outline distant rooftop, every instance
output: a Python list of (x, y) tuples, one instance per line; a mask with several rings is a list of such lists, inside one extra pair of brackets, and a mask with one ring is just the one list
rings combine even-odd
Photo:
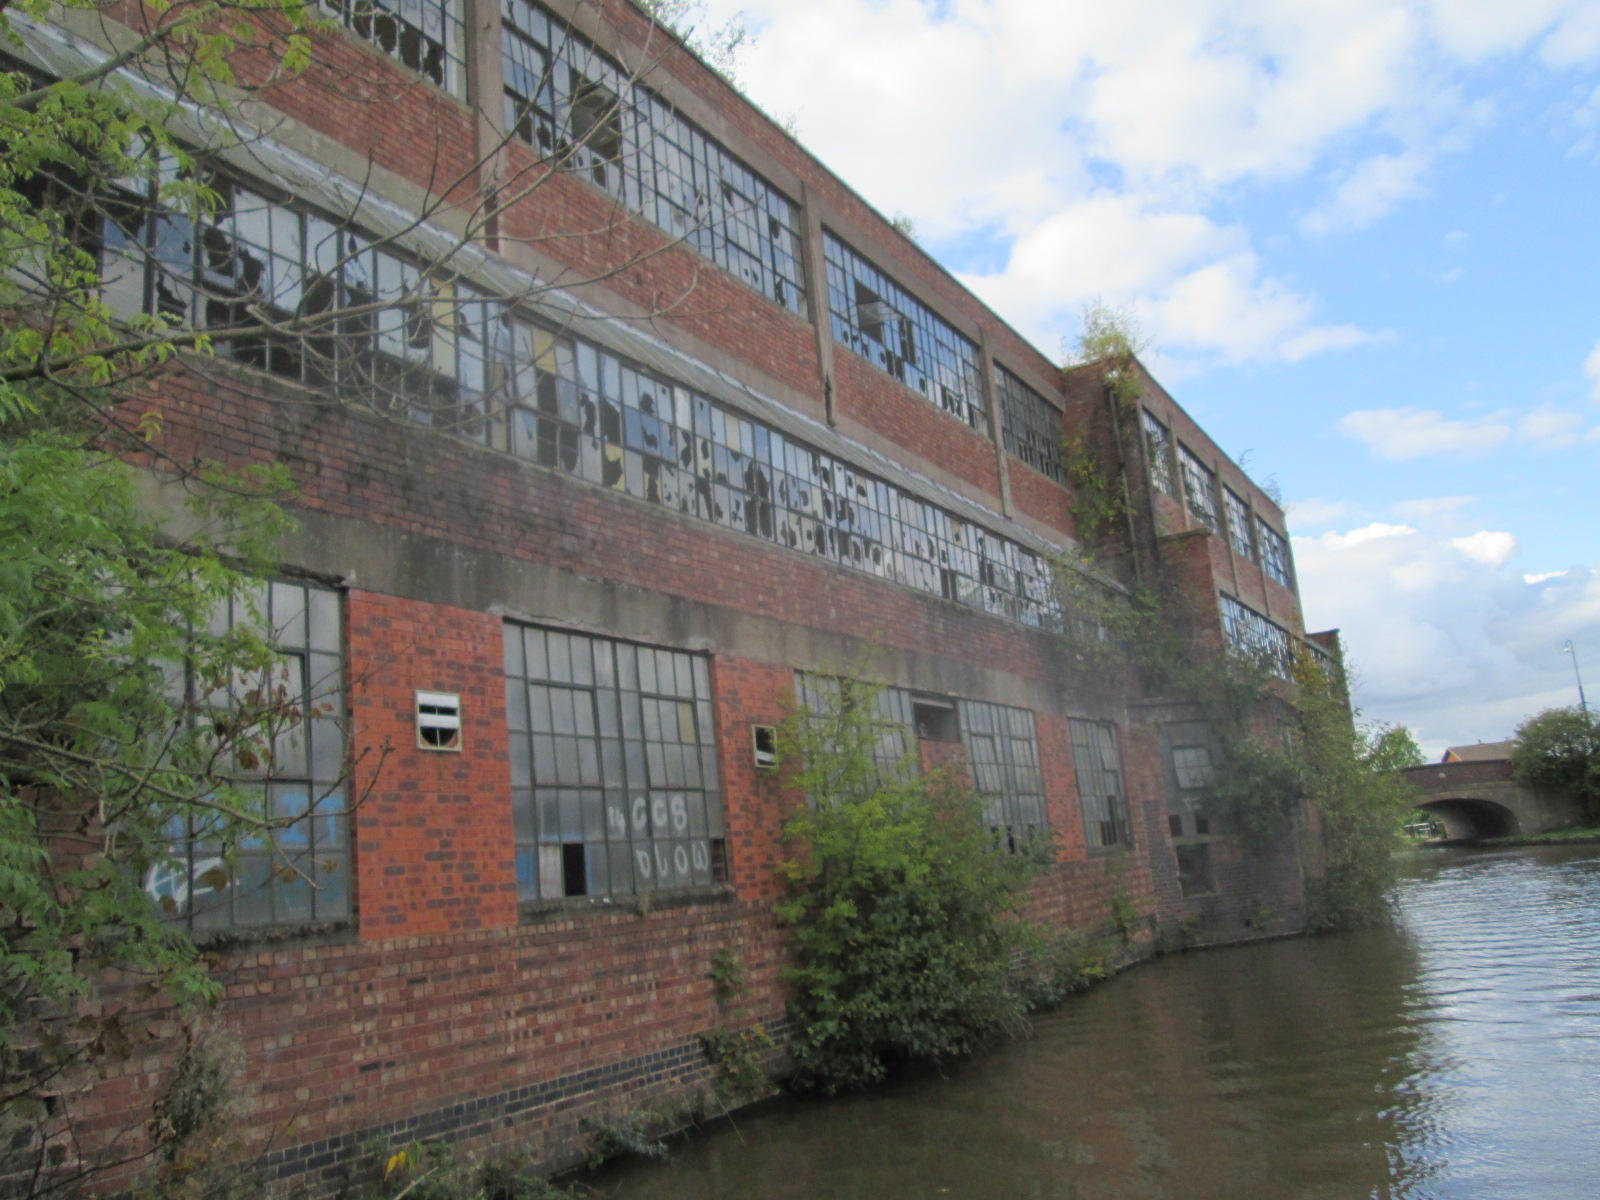
[(1515, 743), (1510, 740), (1456, 746), (1447, 748), (1440, 762), (1475, 762), (1508, 760)]

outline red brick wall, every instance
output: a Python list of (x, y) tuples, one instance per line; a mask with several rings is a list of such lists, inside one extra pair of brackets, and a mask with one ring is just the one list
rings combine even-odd
[(772, 902), (782, 890), (775, 870), (783, 855), (782, 832), (791, 810), (802, 799), (780, 785), (781, 771), (755, 767), (751, 727), (756, 724), (779, 726), (793, 709), (795, 690), (794, 668), (719, 654), (712, 662), (712, 683), (718, 732), (718, 753), (725, 791), (728, 828), (727, 847), (731, 880), (742, 900)]
[(1011, 496), (1015, 510), (1075, 540), (1079, 535), (1071, 513), (1071, 494), (1067, 487), (1058, 483), (1023, 463), (1013, 456), (1008, 458), (1008, 476)]
[[(498, 617), (352, 590), (347, 597), (355, 789), (365, 791), (354, 814), (357, 911), (363, 940), (510, 926), (517, 921), (501, 623)], [(415, 691), (454, 692), (461, 697), (463, 729), (460, 752), (418, 749), (415, 725)]]
[(834, 354), (836, 411), (905, 449), (994, 497), (991, 504), (998, 510), (998, 470), (992, 441), (901, 382), (842, 346)]

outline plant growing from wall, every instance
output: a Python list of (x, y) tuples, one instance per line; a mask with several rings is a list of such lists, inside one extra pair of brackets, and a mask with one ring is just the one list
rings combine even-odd
[(1388, 896), (1394, 880), (1394, 851), (1400, 843), (1405, 816), (1414, 797), (1410, 787), (1396, 772), (1404, 766), (1419, 765), (1421, 757), (1408, 730), (1363, 726), (1337, 683), (1302, 656), (1295, 665), (1302, 744), (1299, 751), (1309, 780), (1309, 801), (1319, 820), (1324, 872), (1311, 886), (1309, 923), (1313, 929), (1341, 929), (1373, 924), (1388, 916)]
[(766, 1058), (777, 1047), (761, 1022), (750, 1023), (750, 1010), (743, 1002), (748, 993), (748, 976), (741, 957), (734, 947), (723, 947), (713, 955), (710, 972), (718, 1014), (717, 1027), (698, 1036), (708, 1059), (718, 1071), (712, 1086), (722, 1106), (747, 1102), (771, 1089), (765, 1069)]
[(1098, 301), (1085, 307), (1079, 340), (1066, 365), (1068, 369), (1085, 366), (1099, 367), (1106, 388), (1114, 454), (1109, 464), (1093, 448), (1083, 432), (1067, 434), (1063, 442), (1063, 464), (1071, 490), (1069, 505), (1076, 527), (1085, 546), (1093, 548), (1108, 544), (1129, 518), (1125, 449), (1122, 431), (1137, 417), (1137, 406), (1142, 393), (1136, 357), (1142, 345), (1130, 315)]
[(789, 892), (777, 911), (787, 925), (795, 964), (786, 973), (794, 990), (789, 1009), (795, 1032), (790, 1046), (802, 1083), (832, 1092), (881, 1080), (893, 1065), (909, 1060), (942, 1060), (968, 1052), (993, 1030), (1016, 1023), (1026, 1004), (1007, 980), (1014, 953), (1025, 941), (1018, 909), (1034, 868), (1031, 856), (1002, 854), (984, 827), (977, 798), (947, 770), (918, 776), (910, 769), (885, 768), (873, 755), (886, 731), (876, 715), (873, 687), (846, 679), (825, 712), (795, 712), (782, 731), (790, 785), (808, 798), (786, 827), (792, 855), (781, 867)]

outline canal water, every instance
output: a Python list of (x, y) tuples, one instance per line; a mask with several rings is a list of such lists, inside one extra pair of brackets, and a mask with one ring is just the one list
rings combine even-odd
[(1128, 972), (1036, 1020), (1031, 1037), (1007, 1042), (968, 1062), (835, 1101), (777, 1100), (675, 1144), (670, 1161), (623, 1163), (591, 1180), (598, 1193), (621, 1200), (1144, 1200), (1349, 1200), (1354, 1197), (1501, 1200), (1592, 1200), (1600, 1195), (1600, 846), (1422, 851), (1407, 860), (1393, 928), (1166, 957)]

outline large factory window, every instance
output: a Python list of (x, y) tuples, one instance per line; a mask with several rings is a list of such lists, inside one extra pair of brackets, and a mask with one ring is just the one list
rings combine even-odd
[(710, 886), (726, 878), (724, 820), (711, 709), (708, 659), (699, 655), (578, 634), (507, 623), (504, 632), (518, 897), (529, 900), (671, 891)]
[(1077, 783), (1088, 845), (1093, 850), (1133, 845), (1133, 839), (1114, 728), (1112, 723), (1074, 719), (1070, 723)]
[[(340, 597), (329, 589), (292, 582), (262, 583), (253, 596), (240, 597), (215, 615), (214, 633), (249, 625), (263, 633), (279, 653), (279, 660), (253, 677), (237, 676), (214, 696), (218, 709), (231, 709), (238, 698), (272, 710), (262, 746), (235, 753), (235, 773), (251, 810), (272, 824), (228, 844), (213, 813), (198, 806), (174, 828), (169, 860), (149, 870), (144, 886), (165, 912), (197, 932), (334, 920), (349, 917), (351, 892), (348, 832)], [(203, 687), (192, 665), (184, 671), (187, 688)]]

